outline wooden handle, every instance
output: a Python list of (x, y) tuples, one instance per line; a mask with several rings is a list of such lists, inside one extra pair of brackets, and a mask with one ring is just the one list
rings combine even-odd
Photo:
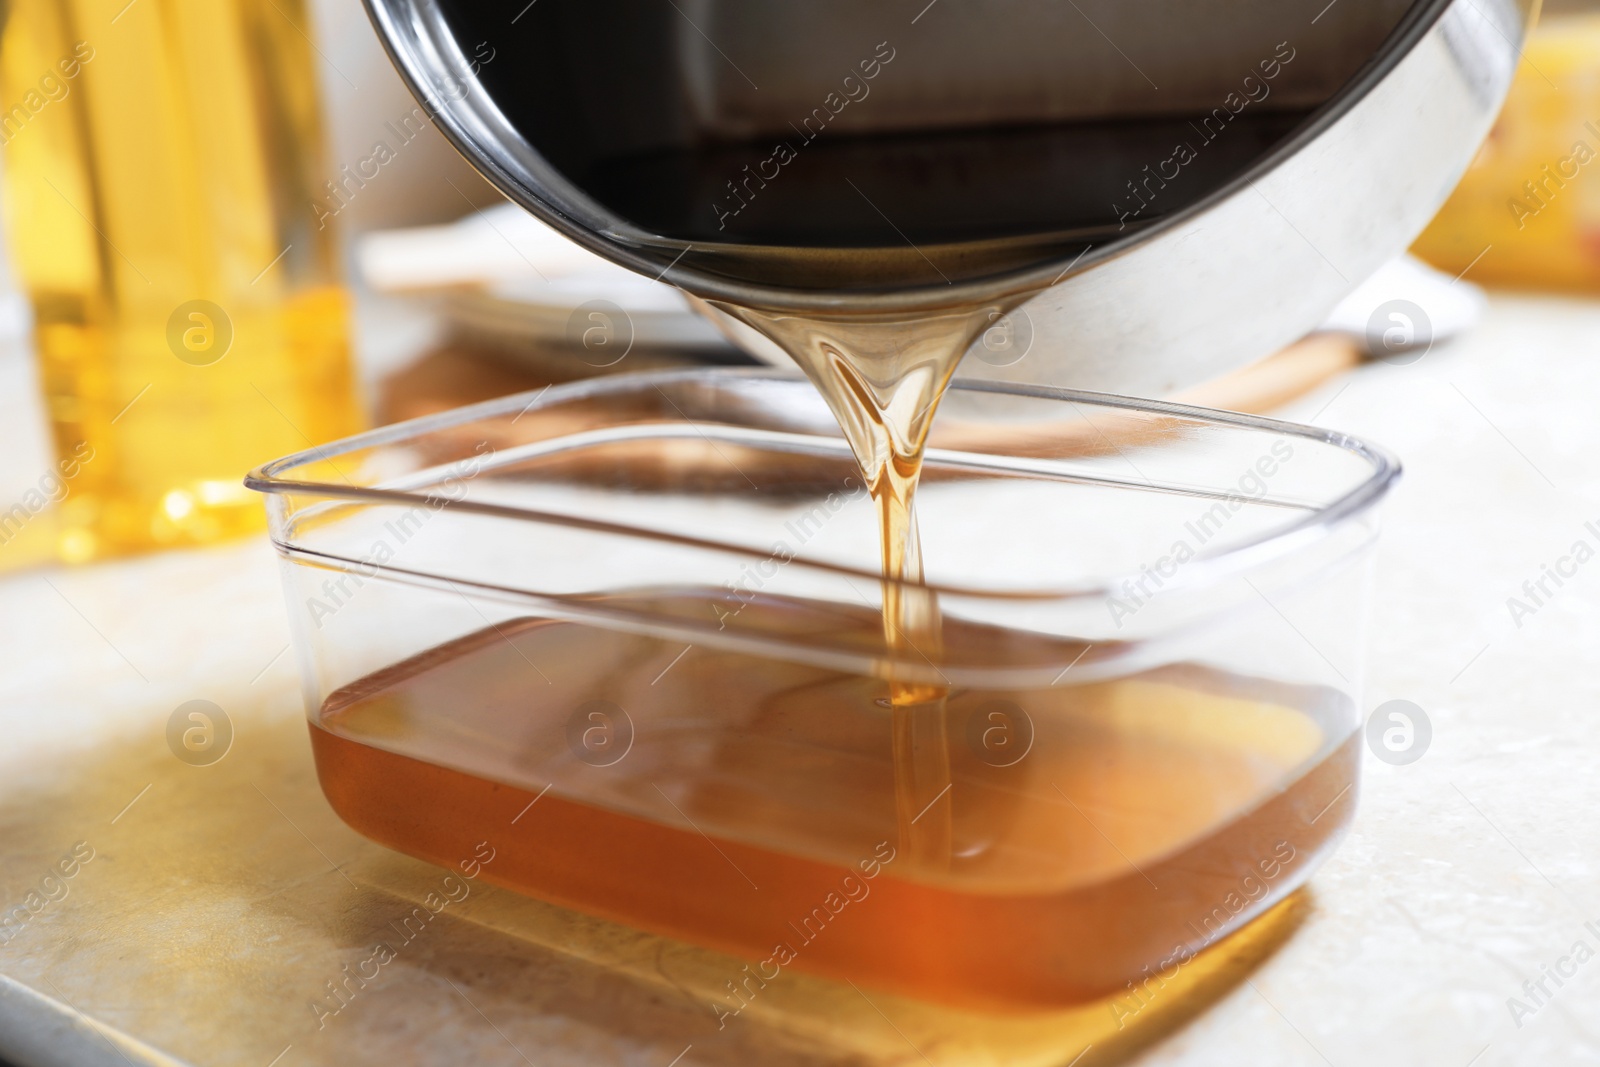
[(1331, 379), (1356, 367), (1363, 361), (1364, 351), (1355, 338), (1346, 334), (1329, 332), (1313, 334), (1261, 361), (1224, 376), (1181, 391), (1167, 398), (1173, 401), (1252, 414), (1264, 414), (1307, 394)]

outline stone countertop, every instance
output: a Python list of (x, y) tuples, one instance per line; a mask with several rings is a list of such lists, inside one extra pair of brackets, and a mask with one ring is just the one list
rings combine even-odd
[[(1497, 296), (1479, 329), (1407, 366), (1371, 365), (1278, 414), (1370, 438), (1400, 455), (1407, 472), (1387, 505), (1378, 556), (1365, 708), (1398, 698), (1420, 705), (1433, 725), (1431, 747), (1407, 767), (1365, 759), (1362, 803), (1350, 836), (1313, 879), (1314, 914), (1262, 969), (1199, 1019), (1138, 1061), (1144, 1065), (1428, 1064), (1449, 1067), (1600, 1063), (1600, 963), (1587, 958), (1600, 952), (1600, 718), (1600, 679), (1588, 674), (1600, 644), (1600, 563), (1581, 568), (1531, 615), (1512, 615), (1507, 602), (1582, 539), (1598, 550), (1600, 487), (1600, 304), (1573, 300)], [(1547, 981), (1539, 1002), (1523, 988), (1559, 965), (1572, 976)]]
[[(945, 1014), (804, 979), (734, 1033), (720, 1033), (682, 1003), (715, 983), (725, 959), (482, 888), (331, 1019), (309, 1008), (345, 965), (365, 959), (372, 932), (426, 894), (444, 873), (369, 844), (344, 827), (321, 799), (310, 764), (275, 564), (263, 539), (229, 546), (80, 569), (21, 572), (0, 580), (1, 706), (8, 744), (0, 747), (0, 908), (11, 909), (77, 847), (67, 888), (0, 946), (0, 1052), (22, 1063), (238, 1063), (274, 1067), (352, 1061), (642, 1065), (1002, 1062), (980, 1041), (962, 1045)], [(1599, 494), (1600, 302), (1499, 296), (1474, 334), (1407, 365), (1370, 364), (1280, 414), (1369, 437), (1401, 455), (1408, 473), (1388, 505), (1379, 553), (1366, 708), (1400, 698), (1421, 706), (1433, 726), (1430, 748), (1410, 766), (1368, 759), (1355, 829), (1294, 905), (1297, 921), (1252, 971), (1217, 977), (1198, 1012), (1172, 1015), (1133, 1056), (1141, 1066), (1600, 1064), (1600, 776), (1600, 719), (1586, 718), (1600, 688), (1584, 671), (1600, 646), (1600, 562), (1586, 561), (1528, 613), (1506, 603), (1583, 542), (1600, 549)], [(181, 764), (166, 746), (167, 723), (177, 706), (198, 698), (225, 709), (235, 733), (227, 759), (206, 768)], [(1043, 1038), (1010, 1062), (1051, 1062)]]

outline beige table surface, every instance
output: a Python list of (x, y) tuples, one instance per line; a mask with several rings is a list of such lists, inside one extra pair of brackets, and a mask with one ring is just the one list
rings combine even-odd
[[(54, 900), (0, 947), (0, 1052), (21, 1064), (182, 1062), (274, 1065), (356, 1063), (648, 1064), (986, 1063), (980, 1045), (958, 1047), (942, 1014), (801, 979), (743, 1025), (719, 1033), (695, 995), (719, 974), (720, 958), (532, 904), (484, 885), (447, 913), (322, 1029), (310, 1005), (384, 926), (432, 889), (445, 873), (368, 844), (338, 822), (315, 787), (274, 561), (264, 540), (85, 569), (32, 571), (0, 579), (0, 717), (0, 912), (16, 906), (74, 845), (94, 851)], [(1431, 750), (1406, 768), (1369, 759), (1356, 827), (1248, 979), (1230, 977), (1200, 998), (1210, 1005), (1132, 1059), (1142, 1065), (1600, 1064), (1600, 963), (1574, 947), (1600, 948), (1600, 564), (1586, 565), (1518, 628), (1506, 599), (1600, 525), (1600, 303), (1499, 296), (1475, 333), (1408, 366), (1370, 365), (1282, 414), (1371, 437), (1402, 455), (1409, 473), (1390, 503), (1380, 553), (1367, 708), (1400, 697), (1424, 707), (1435, 729)], [(175, 707), (198, 698), (223, 707), (237, 732), (228, 757), (211, 767), (184, 766), (168, 750), (164, 730)], [(1522, 987), (1543, 978), (1552, 995), (1536, 1006)], [(1535, 1009), (1514, 1019), (1511, 997)]]

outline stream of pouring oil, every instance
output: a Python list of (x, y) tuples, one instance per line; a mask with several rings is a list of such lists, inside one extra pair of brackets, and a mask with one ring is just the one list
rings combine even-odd
[[(853, 317), (809, 315), (724, 304), (718, 306), (780, 345), (818, 388), (846, 436), (876, 507), (881, 546), (883, 636), (891, 657), (925, 662), (936, 673), (943, 642), (937, 595), (926, 587), (914, 501), (928, 436), (940, 399), (972, 339), (1006, 309), (994, 303), (969, 303), (938, 311)], [(949, 867), (951, 848), (951, 780), (946, 724), (946, 689), (941, 685), (898, 677), (891, 658), (888, 671), (897, 825), (900, 849), (916, 870), (939, 871)]]

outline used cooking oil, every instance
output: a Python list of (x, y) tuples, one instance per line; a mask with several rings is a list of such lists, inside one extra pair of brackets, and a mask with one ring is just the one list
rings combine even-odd
[[(518, 892), (749, 959), (758, 983), (791, 967), (943, 1003), (1002, 1012), (1056, 1006), (1124, 990), (1131, 978), (1176, 968), (1265, 909), (1309, 872), (1353, 814), (1358, 754), (1340, 695), (1319, 687), (1263, 681), (1196, 665), (1168, 666), (1116, 681), (1025, 691), (947, 690), (942, 699), (947, 855), (932, 858), (906, 846), (896, 797), (903, 789), (890, 680), (567, 622), (532, 619), (489, 627), (335, 690), (311, 724), (320, 784), (342, 819), (377, 842), (448, 866), (493, 840), (498, 858), (483, 876)], [(764, 596), (745, 605), (767, 633), (855, 635), (864, 648), (881, 639), (876, 611)], [(1040, 641), (947, 617), (942, 632), (949, 642)], [(702, 611), (720, 590), (658, 592), (652, 612)]]

